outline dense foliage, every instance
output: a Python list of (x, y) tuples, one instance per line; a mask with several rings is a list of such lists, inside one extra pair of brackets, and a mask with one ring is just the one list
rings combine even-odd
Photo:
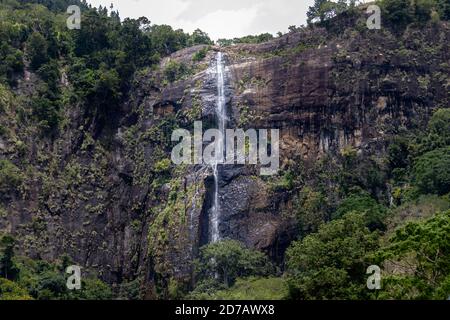
[(16, 257), (14, 253), (15, 241), (10, 235), (0, 235), (0, 300), (28, 300), (32, 299), (47, 300), (100, 300), (112, 298), (112, 291), (110, 287), (93, 276), (82, 277), (81, 290), (69, 290), (67, 286), (67, 280), (70, 275), (65, 272), (67, 267), (72, 264), (68, 257), (63, 257), (58, 261), (52, 263), (42, 260), (34, 260), (23, 257)]
[(308, 236), (301, 241), (293, 243), (287, 254), (288, 271), (290, 275), (289, 280), (290, 293), (293, 298), (308, 299), (354, 299), (363, 298), (367, 293), (364, 279), (365, 275), (362, 271), (370, 265), (365, 259), (367, 254), (377, 249), (377, 233), (371, 233), (365, 225), (364, 217), (356, 211), (346, 215), (341, 219), (322, 225), (317, 233)]
[(390, 244), (387, 247), (380, 251), (379, 256), (381, 260), (386, 260), (391, 266), (395, 266), (395, 271), (384, 279), (385, 290), (380, 294), (380, 298), (411, 299), (439, 299), (444, 300), (449, 297), (450, 289), (450, 211), (437, 214), (428, 220), (420, 222), (411, 222), (404, 227), (398, 230), (390, 240)]
[[(176, 51), (189, 46), (213, 43), (207, 34), (198, 29), (190, 35), (180, 30), (174, 30), (168, 25), (154, 25), (146, 18), (120, 20), (118, 12), (104, 8), (92, 8), (84, 2), (60, 0), (56, 1), (9, 0), (0, 3), (0, 11), (4, 19), (0, 23), (0, 81), (14, 86), (22, 76), (26, 65), (39, 76), (38, 93), (29, 99), (30, 117), (36, 121), (46, 133), (53, 132), (59, 127), (61, 108), (68, 102), (78, 102), (85, 106), (87, 115), (94, 121), (106, 125), (111, 117), (111, 111), (118, 111), (119, 102), (127, 95), (133, 75), (137, 70), (153, 66), (162, 58)], [(82, 29), (69, 30), (66, 25), (67, 16), (66, 11), (68, 5), (78, 4), (82, 9)], [(72, 86), (68, 87), (60, 79), (66, 78)]]
[[(449, 4), (447, 0), (419, 0), (415, 1), (407, 0), (380, 0), (375, 3), (380, 6), (382, 10), (382, 20), (387, 22), (391, 26), (393, 30), (401, 31), (407, 26), (412, 23), (422, 24), (427, 22), (432, 19), (434, 14), (442, 20), (449, 20)], [(356, 0), (339, 0), (335, 1), (325, 0), (315, 0), (314, 5), (310, 7), (307, 13), (308, 23), (317, 23), (328, 26), (331, 19), (343, 13), (350, 13), (355, 12), (356, 5), (363, 2)]]
[[(288, 280), (290, 297), (304, 299), (446, 299), (449, 294), (448, 279), (450, 272), (448, 255), (450, 248), (448, 233), (449, 214), (439, 212), (450, 207), (448, 181), (450, 173), (448, 131), (450, 109), (437, 109), (431, 118), (426, 132), (407, 133), (395, 137), (389, 145), (385, 168), (380, 168), (380, 175), (391, 178), (387, 182), (395, 186), (393, 203), (389, 207), (366, 191), (361, 190), (358, 180), (348, 179), (349, 183), (358, 183), (354, 187), (343, 190), (346, 195), (334, 209), (330, 209), (329, 199), (321, 193), (311, 191), (308, 187), (301, 192), (299, 198), (303, 206), (298, 209), (300, 216), (304, 218), (308, 210), (314, 211), (308, 216), (323, 217), (322, 223), (317, 232), (313, 232), (292, 244), (287, 253)], [(384, 267), (382, 291), (372, 292), (366, 288), (367, 276), (364, 271), (371, 265), (378, 265)], [(341, 170), (349, 170), (358, 165), (357, 161), (344, 160)], [(323, 213), (332, 210), (331, 217)], [(346, 187), (340, 183), (340, 188)]]
[(215, 279), (222, 282), (227, 287), (233, 284), (238, 277), (244, 277), (270, 274), (273, 268), (267, 258), (263, 253), (245, 248), (241, 243), (233, 240), (226, 240), (221, 242), (213, 243), (201, 249), (198, 265), (198, 277), (206, 279)]

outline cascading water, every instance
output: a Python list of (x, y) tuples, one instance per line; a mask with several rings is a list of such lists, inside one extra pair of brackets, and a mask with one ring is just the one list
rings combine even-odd
[(225, 147), (225, 143), (226, 113), (226, 107), (224, 69), (223, 54), (218, 51), (216, 58), (216, 68), (217, 90), (216, 115), (219, 131), (223, 134), (219, 141), (219, 146), (218, 151), (219, 155), (214, 162), (212, 166), (213, 167), (214, 181), (214, 188), (213, 205), (211, 209), (210, 225), (211, 235), (211, 242), (214, 243), (220, 240), (219, 224), (220, 220), (220, 211), (221, 213), (219, 194), (219, 181), (220, 177), (219, 170), (219, 165), (224, 162), (223, 160)]

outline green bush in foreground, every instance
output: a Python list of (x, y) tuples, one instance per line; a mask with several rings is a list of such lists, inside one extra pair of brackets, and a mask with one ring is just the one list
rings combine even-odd
[(399, 229), (390, 240), (388, 246), (379, 251), (378, 256), (387, 266), (394, 264), (397, 271), (383, 277), (383, 289), (377, 298), (384, 299), (437, 299), (446, 300), (450, 295), (450, 211), (446, 211), (424, 221), (412, 222)]
[(33, 300), (33, 298), (28, 294), (27, 290), (24, 289), (14, 282), (11, 281), (3, 278), (0, 278), (0, 300)]
[(252, 276), (265, 276), (269, 274), (274, 270), (266, 255), (258, 251), (245, 248), (240, 242), (232, 240), (225, 240), (205, 246), (201, 250), (199, 261), (197, 263), (198, 275), (200, 279), (215, 278), (227, 287), (232, 286), (237, 278)]
[(352, 212), (338, 220), (322, 225), (317, 233), (308, 236), (302, 240), (293, 243), (287, 252), (288, 284), (291, 298), (304, 300), (317, 299), (362, 299), (367, 296), (365, 273), (366, 269), (370, 264), (365, 257), (374, 252), (378, 247), (378, 234), (370, 232), (362, 215)]

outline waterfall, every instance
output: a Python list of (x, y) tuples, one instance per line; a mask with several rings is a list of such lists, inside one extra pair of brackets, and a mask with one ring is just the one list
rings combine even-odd
[(225, 161), (223, 161), (225, 146), (226, 111), (225, 85), (224, 74), (224, 67), (223, 56), (221, 52), (218, 52), (216, 58), (216, 68), (217, 90), (216, 116), (219, 129), (222, 134), (222, 138), (219, 142), (220, 147), (219, 150), (219, 157), (216, 156), (216, 160), (213, 164), (214, 184), (214, 188), (213, 205), (211, 211), (210, 225), (211, 235), (211, 242), (214, 243), (220, 240), (219, 226), (221, 209), (220, 207), (219, 190), (219, 178), (220, 180), (219, 165)]

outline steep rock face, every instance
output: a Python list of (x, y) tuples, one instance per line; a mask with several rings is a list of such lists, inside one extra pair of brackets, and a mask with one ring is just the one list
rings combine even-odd
[[(243, 46), (237, 49), (233, 48), (229, 51), (235, 58), (231, 68), (234, 80), (240, 89), (234, 98), (233, 111), (237, 120), (244, 112), (250, 115), (251, 125), (282, 128), (283, 154), (287, 157), (298, 151), (306, 158), (331, 150), (337, 151), (349, 144), (364, 149), (396, 130), (410, 128), (421, 114), (429, 114), (429, 109), (448, 102), (448, 84), (446, 79), (448, 59), (448, 25), (442, 28), (422, 30), (409, 30), (399, 38), (384, 30), (361, 33), (346, 32), (341, 36), (319, 44), (308, 42), (308, 35), (294, 34), (262, 46)], [(427, 47), (433, 47), (433, 53), (428, 51)], [(275, 56), (269, 56), (278, 51)]]
[[(226, 92), (229, 127), (248, 128), (277, 128), (281, 130), (282, 166), (304, 160), (314, 162), (327, 153), (335, 154), (349, 145), (360, 153), (374, 155), (383, 154), (390, 134), (422, 126), (433, 108), (449, 105), (449, 25), (441, 24), (422, 30), (412, 29), (397, 37), (386, 30), (357, 32), (350, 29), (338, 35), (329, 34), (325, 29), (308, 29), (287, 35), (264, 44), (213, 48), (201, 62), (193, 63), (192, 56), (203, 47), (190, 48), (174, 54), (170, 59), (189, 65), (192, 71), (174, 83), (165, 82), (163, 70), (169, 59), (162, 61), (160, 72), (149, 70), (138, 75), (129, 100), (123, 104), (118, 124), (94, 139), (95, 123), (89, 123), (77, 107), (67, 111), (68, 124), (55, 140), (37, 139), (39, 133), (13, 128), (15, 139), (0, 139), (0, 150), (6, 158), (21, 140), (28, 148), (24, 157), (12, 159), (29, 170), (23, 189), (3, 194), (7, 214), (0, 215), (0, 228), (16, 235), (20, 252), (31, 257), (53, 260), (66, 253), (76, 262), (111, 283), (119, 283), (140, 279), (147, 298), (168, 297), (167, 288), (174, 283), (187, 286), (191, 285), (193, 269), (192, 260), (197, 256), (199, 247), (209, 242), (209, 211), (211, 207), (212, 171), (205, 165), (173, 166), (168, 162), (173, 145), (170, 140), (173, 130), (178, 127), (192, 130), (194, 120), (203, 120), (204, 129), (215, 126), (214, 108), (216, 103), (215, 52), (221, 50), (225, 55), (227, 66)], [(221, 169), (220, 196), (222, 210), (219, 228), (222, 237), (240, 240), (249, 246), (268, 252), (275, 261), (282, 263), (285, 248), (298, 235), (291, 194), (276, 189), (273, 178), (260, 177), (256, 167), (225, 166)]]
[[(389, 135), (422, 126), (434, 107), (448, 104), (448, 64), (442, 62), (448, 60), (448, 25), (443, 25), (439, 28), (419, 31), (409, 29), (400, 37), (392, 35), (386, 30), (357, 33), (349, 31), (339, 36), (329, 36), (324, 29), (308, 30), (291, 34), (271, 42), (259, 45), (242, 45), (221, 49), (226, 56), (229, 74), (228, 84), (229, 100), (227, 104), (231, 128), (279, 128), (281, 133), (282, 160), (284, 164), (301, 159), (315, 161), (327, 153), (335, 154), (347, 147), (354, 147), (360, 154), (375, 155), (384, 153)], [(220, 197), (222, 205), (222, 215), (219, 229), (223, 238), (237, 239), (252, 247), (267, 251), (276, 260), (281, 260), (283, 251), (296, 234), (296, 221), (287, 212), (293, 209), (290, 196), (276, 191), (271, 186), (270, 180), (258, 176), (256, 168), (248, 167), (225, 166), (221, 171)], [(215, 90), (214, 85), (208, 77), (199, 93), (203, 102), (203, 118), (210, 118)], [(424, 48), (433, 47), (433, 54)], [(189, 103), (181, 108), (190, 108)]]
[[(449, 105), (448, 58), (448, 25), (439, 28), (422, 30), (408, 30), (401, 37), (397, 37), (384, 30), (359, 33), (347, 32), (330, 40), (326, 40), (324, 30), (305, 31), (301, 33), (295, 33), (263, 45), (244, 45), (224, 49), (230, 60), (231, 81), (235, 89), (230, 105), (232, 126), (243, 128), (279, 128), (281, 135), (281, 156), (284, 164), (301, 159), (314, 162), (326, 153), (336, 154), (347, 147), (354, 147), (360, 154), (375, 155), (384, 153), (389, 135), (423, 126), (434, 107)], [(282, 252), (286, 244), (283, 239), (289, 242), (295, 232), (295, 222), (281, 214), (292, 206), (288, 196), (271, 191), (267, 184), (250, 172), (233, 176), (222, 188), (221, 194), (224, 205), (222, 233), (226, 237), (238, 239), (251, 246), (271, 252)], [(426, 48), (433, 48), (432, 53)]]

